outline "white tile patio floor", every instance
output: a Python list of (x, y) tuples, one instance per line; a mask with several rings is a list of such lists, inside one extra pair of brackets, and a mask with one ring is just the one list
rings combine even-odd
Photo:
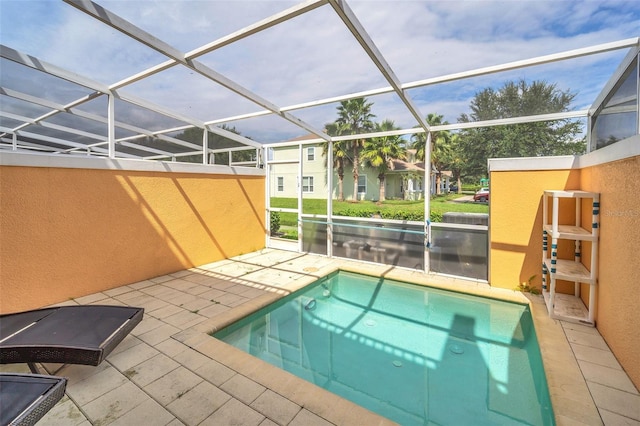
[[(130, 305), (145, 307), (145, 318), (100, 366), (44, 365), (48, 372), (69, 378), (66, 395), (39, 424), (46, 425), (305, 425), (384, 425), (392, 422), (212, 338), (207, 334), (339, 268), (470, 293), (521, 301), (524, 296), (516, 292), (490, 288), (485, 284), (432, 276), (388, 266), (365, 264), (279, 250), (267, 249), (261, 251), (136, 283), (76, 299), (65, 303)], [(640, 425), (640, 396), (595, 328), (549, 320), (541, 298), (533, 297), (531, 305), (557, 422), (562, 425)], [(27, 365), (2, 365), (0, 371), (28, 371)]]

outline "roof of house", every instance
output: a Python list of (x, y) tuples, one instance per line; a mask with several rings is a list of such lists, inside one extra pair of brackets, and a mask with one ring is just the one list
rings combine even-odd
[(391, 161), (391, 165), (389, 171), (392, 172), (409, 172), (413, 171), (418, 172), (424, 172), (424, 162), (412, 163), (401, 160), (395, 159)]

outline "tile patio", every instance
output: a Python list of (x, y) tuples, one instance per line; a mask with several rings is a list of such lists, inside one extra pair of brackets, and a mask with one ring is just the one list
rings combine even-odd
[[(48, 364), (40, 366), (50, 373), (69, 377), (66, 396), (40, 423), (46, 425), (261, 425), (321, 426), (326, 425), (391, 425), (390, 421), (208, 336), (208, 332), (218, 329), (275, 300), (339, 268), (465, 292), (517, 301), (526, 301), (521, 293), (491, 288), (486, 284), (428, 275), (387, 266), (366, 264), (271, 249), (264, 250), (135, 283), (76, 299), (65, 304), (112, 304), (145, 307), (145, 318), (99, 367)], [(533, 296), (531, 305), (558, 425), (640, 425), (640, 395), (595, 328), (550, 320), (541, 298)], [(27, 365), (1, 365), (1, 371), (28, 371)]]

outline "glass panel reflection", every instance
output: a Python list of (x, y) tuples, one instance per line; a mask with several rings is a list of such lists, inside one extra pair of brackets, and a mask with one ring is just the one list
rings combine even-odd
[(595, 138), (595, 149), (599, 149), (621, 140), (628, 138), (638, 133), (638, 101), (637, 97), (638, 85), (638, 70), (637, 61), (634, 61), (622, 78), (617, 88), (610, 94), (603, 107), (594, 117), (593, 132), (592, 138)]
[(488, 280), (488, 230), (484, 229), (453, 228), (441, 227), (438, 223), (438, 227), (433, 226), (431, 234), (432, 242), (430, 250), (430, 265), (432, 271), (452, 275), (485, 280)]
[[(334, 220), (332, 249), (334, 257), (338, 257), (424, 270), (424, 243), (423, 224), (418, 222), (408, 223), (400, 221), (338, 218)], [(457, 225), (433, 224), (431, 234), (431, 246), (429, 251), (431, 271), (470, 278), (486, 280), (488, 276), (488, 231), (486, 225), (465, 225), (463, 229)], [(327, 229), (326, 218), (306, 217), (303, 221), (303, 252), (327, 255)]]

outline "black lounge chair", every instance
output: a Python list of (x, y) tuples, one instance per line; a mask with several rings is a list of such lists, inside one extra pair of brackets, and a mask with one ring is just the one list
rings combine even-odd
[(19, 363), (27, 363), (33, 373), (38, 373), (35, 363), (49, 363), (99, 365), (104, 359), (131, 331), (142, 320), (144, 308), (101, 305), (81, 305), (48, 308), (4, 315), (0, 315), (0, 364)]
[(0, 425), (33, 425), (45, 415), (64, 395), (67, 379), (61, 377), (26, 374), (0, 373)]

